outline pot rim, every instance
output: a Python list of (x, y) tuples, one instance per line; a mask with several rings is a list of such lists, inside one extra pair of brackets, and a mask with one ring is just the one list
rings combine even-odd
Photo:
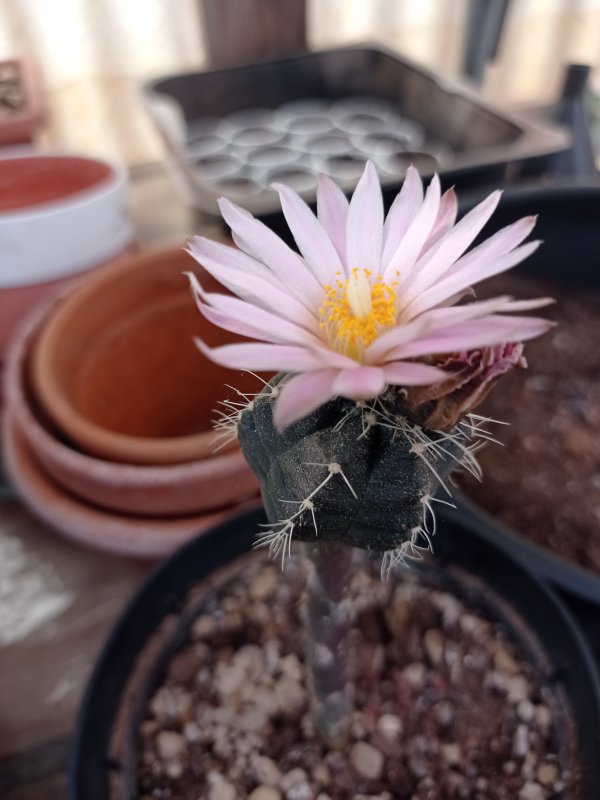
[[(54, 358), (72, 314), (92, 300), (98, 292), (106, 292), (114, 283), (141, 272), (148, 263), (159, 263), (164, 260), (181, 260), (183, 270), (183, 248), (172, 247), (146, 251), (114, 264), (91, 276), (60, 301), (42, 328), (31, 352), (30, 375), (33, 388), (41, 404), (58, 427), (94, 455), (131, 464), (161, 465), (182, 463), (209, 458), (215, 445), (215, 432), (210, 430), (188, 435), (155, 438), (118, 433), (102, 427), (83, 416), (69, 400), (53, 369)], [(193, 268), (195, 262), (190, 260), (189, 268)]]
[(128, 183), (128, 172), (125, 166), (119, 162), (94, 155), (57, 149), (49, 151), (40, 151), (27, 147), (9, 147), (0, 152), (0, 162), (6, 160), (28, 160), (35, 161), (39, 159), (84, 161), (99, 164), (107, 168), (108, 172), (103, 178), (73, 192), (55, 199), (13, 209), (0, 210), (0, 228), (4, 225), (34, 221), (40, 217), (64, 213), (99, 200), (126, 187)]

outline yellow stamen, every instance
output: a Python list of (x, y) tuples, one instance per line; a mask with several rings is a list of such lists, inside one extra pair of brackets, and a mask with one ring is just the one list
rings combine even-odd
[(396, 319), (396, 282), (389, 284), (384, 283), (379, 275), (372, 285), (370, 270), (354, 268), (349, 278), (344, 282), (336, 281), (336, 286), (325, 286), (325, 299), (320, 309), (321, 327), (326, 333), (330, 346), (337, 351), (362, 361), (364, 349), (378, 336), (384, 331), (394, 326)]

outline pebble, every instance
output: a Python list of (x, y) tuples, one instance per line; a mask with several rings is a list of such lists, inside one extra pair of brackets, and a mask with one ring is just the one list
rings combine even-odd
[(216, 628), (216, 624), (212, 617), (205, 615), (200, 615), (194, 622), (191, 628), (191, 634), (194, 639), (204, 639), (212, 636)]
[(294, 715), (303, 708), (307, 699), (306, 691), (298, 681), (285, 677), (275, 683), (275, 692), (281, 711), (287, 715)]
[(526, 678), (521, 675), (517, 675), (510, 678), (507, 685), (507, 692), (509, 701), (513, 703), (517, 704), (524, 700), (528, 699), (530, 692), (529, 683)]
[(349, 758), (351, 764), (355, 771), (361, 776), (370, 780), (375, 780), (380, 778), (383, 770), (384, 758), (382, 753), (374, 747), (366, 742), (358, 742), (351, 747)]
[(437, 720), (442, 727), (447, 728), (454, 722), (454, 711), (450, 702), (444, 700), (435, 704), (433, 711)]
[(180, 721), (186, 717), (191, 710), (192, 704), (192, 699), (190, 694), (181, 689), (166, 687), (162, 687), (155, 694), (151, 701), (150, 706), (153, 715), (161, 722), (167, 722)]
[(323, 762), (319, 762), (312, 771), (312, 776), (314, 781), (319, 784), (323, 786), (328, 786), (331, 781), (331, 774), (329, 769), (327, 765)]
[(559, 771), (555, 764), (542, 763), (538, 768), (536, 775), (537, 781), (544, 786), (550, 786), (558, 780), (559, 776)]
[(386, 739), (393, 740), (397, 739), (402, 734), (403, 726), (401, 719), (397, 716), (393, 714), (384, 714), (377, 720), (377, 728), (379, 731)]
[(503, 643), (498, 643), (495, 650), (493, 658), (494, 666), (496, 669), (508, 675), (512, 676), (517, 675), (520, 671), (519, 666), (507, 648)]
[(436, 666), (440, 664), (442, 660), (444, 652), (445, 637), (439, 629), (435, 628), (431, 628), (425, 632), (423, 639), (424, 647), (426, 653), (432, 665)]
[(270, 758), (266, 756), (258, 756), (252, 760), (252, 769), (255, 779), (261, 784), (269, 786), (278, 786), (282, 777), (281, 771), (276, 763)]
[(550, 727), (552, 722), (552, 718), (551, 713), (549, 709), (546, 705), (541, 704), (535, 707), (535, 715), (537, 724), (541, 727), (543, 731), (547, 731)]
[(208, 792), (208, 800), (236, 800), (237, 796), (237, 791), (233, 785), (223, 778), (214, 781)]
[(281, 793), (277, 788), (265, 785), (260, 785), (250, 793), (247, 800), (281, 800)]
[(528, 730), (526, 726), (522, 724), (517, 726), (514, 736), (513, 743), (513, 752), (515, 756), (522, 758), (526, 756), (529, 750), (529, 743)]
[(527, 781), (520, 790), (518, 796), (518, 800), (545, 800), (546, 792), (540, 784), (534, 781)]
[(418, 662), (414, 662), (405, 667), (402, 673), (409, 685), (416, 690), (420, 690), (424, 687), (426, 678), (427, 671), (424, 665)]
[(186, 742), (184, 737), (180, 734), (173, 731), (160, 731), (156, 738), (156, 743), (157, 751), (161, 759), (165, 761), (176, 759), (183, 754), (186, 748)]
[(517, 715), (521, 721), (526, 722), (530, 722), (534, 719), (535, 715), (535, 709), (534, 705), (530, 701), (526, 699), (521, 701), (517, 706)]
[(314, 793), (310, 785), (307, 781), (303, 781), (295, 784), (285, 793), (286, 800), (314, 800)]
[(285, 774), (280, 780), (279, 784), (282, 790), (287, 793), (294, 785), (306, 782), (308, 777), (306, 772), (300, 768), (295, 768)]
[(279, 577), (275, 570), (271, 568), (265, 568), (259, 572), (252, 581), (249, 587), (249, 593), (252, 599), (257, 600), (263, 600), (272, 595), (275, 591), (279, 582)]
[(462, 755), (460, 746), (455, 743), (451, 743), (442, 745), (441, 749), (443, 757), (447, 764), (452, 765), (456, 765), (460, 764)]

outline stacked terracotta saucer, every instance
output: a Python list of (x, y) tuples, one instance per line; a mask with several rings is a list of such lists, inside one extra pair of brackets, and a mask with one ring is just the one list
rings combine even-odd
[[(215, 409), (228, 393), (235, 402), (235, 390), (226, 388), (233, 375), (203, 358), (192, 341), (195, 335), (213, 345), (225, 342), (223, 333), (206, 322), (196, 310), (183, 273), (198, 267), (182, 249), (168, 249), (134, 256), (99, 270), (66, 295), (28, 317), (14, 338), (6, 358), (3, 451), (5, 468), (10, 481), (33, 512), (59, 533), (97, 548), (140, 557), (161, 557), (236, 510), (256, 503), (258, 486), (235, 441), (219, 439), (211, 427)], [(240, 390), (256, 390), (255, 378), (240, 376)], [(203, 281), (210, 286), (210, 276), (203, 274)]]

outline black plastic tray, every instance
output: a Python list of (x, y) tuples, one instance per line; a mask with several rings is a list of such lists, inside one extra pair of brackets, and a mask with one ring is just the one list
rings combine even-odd
[[(196, 177), (191, 169), (184, 143), (188, 130), (203, 119), (224, 116), (232, 112), (258, 107), (275, 108), (286, 102), (304, 98), (323, 98), (333, 100), (349, 96), (364, 95), (382, 98), (393, 103), (401, 114), (422, 126), (427, 136), (445, 142), (453, 151), (453, 158), (442, 170), (447, 183), (468, 187), (496, 185), (530, 167), (539, 175), (547, 165), (545, 159), (568, 148), (566, 133), (550, 123), (511, 113), (484, 100), (481, 95), (464, 83), (435, 73), (385, 48), (362, 45), (307, 53), (291, 57), (223, 69), (180, 74), (155, 79), (145, 84), (143, 94), (173, 159), (173, 164), (188, 192), (190, 201), (202, 210), (216, 213), (215, 197), (223, 194)], [(279, 206), (274, 192), (268, 192), (260, 199), (233, 198), (255, 213), (268, 214)], [(390, 195), (398, 190), (400, 183), (392, 181), (383, 190)]]

